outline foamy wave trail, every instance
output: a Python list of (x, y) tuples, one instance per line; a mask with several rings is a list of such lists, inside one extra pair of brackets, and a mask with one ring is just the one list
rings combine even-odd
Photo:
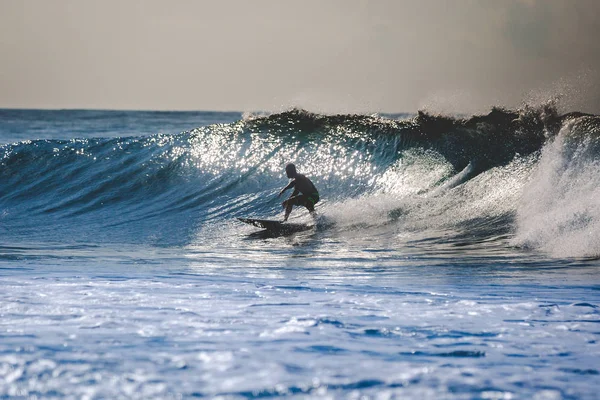
[(583, 117), (569, 120), (563, 124), (558, 135), (544, 147), (538, 164), (523, 192), (522, 199), (517, 209), (517, 232), (514, 242), (519, 245), (542, 249), (556, 256), (563, 257), (600, 257), (600, 117)]
[[(430, 242), (470, 244), (511, 238), (515, 245), (554, 251), (557, 256), (592, 256), (600, 254), (598, 243), (598, 118), (577, 113), (559, 116), (553, 108), (512, 111), (494, 109), (487, 115), (462, 118), (435, 116), (424, 113), (398, 118), (361, 115), (320, 115), (298, 110), (257, 117), (248, 116), (232, 124), (217, 124), (174, 135), (154, 135), (137, 137), (26, 141), (0, 147), (0, 234), (12, 240), (40, 240), (145, 243), (159, 245), (184, 245), (197, 240), (202, 228), (212, 224), (228, 224), (239, 216), (281, 217), (279, 189), (287, 183), (282, 167), (291, 161), (312, 178), (323, 196), (317, 211), (334, 222), (333, 235), (360, 229), (362, 235), (429, 237)], [(560, 251), (550, 238), (562, 237)], [(573, 245), (585, 236), (584, 245)]]

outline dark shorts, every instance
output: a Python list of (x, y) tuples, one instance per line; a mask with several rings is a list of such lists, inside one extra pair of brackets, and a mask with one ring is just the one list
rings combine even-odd
[(314, 194), (306, 195), (302, 194), (288, 199), (288, 204), (298, 205), (301, 206), (305, 206), (310, 212), (314, 211), (314, 206), (319, 200), (319, 193), (312, 193)]

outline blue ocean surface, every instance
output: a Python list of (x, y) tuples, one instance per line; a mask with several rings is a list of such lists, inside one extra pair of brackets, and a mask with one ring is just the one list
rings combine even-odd
[[(600, 117), (575, 112), (562, 115), (550, 106), (517, 110), (494, 109), (486, 115), (460, 117), (419, 114), (377, 115), (323, 115), (297, 109), (271, 114), (73, 110), (0, 110), (0, 398), (27, 399), (332, 398), (339, 399), (597, 399), (600, 386)], [(296, 208), (289, 221), (308, 225), (310, 229), (290, 234), (272, 234), (237, 220), (242, 217), (282, 220), (280, 191), (288, 182), (283, 168), (289, 161), (313, 180), (321, 195), (315, 222), (304, 209)]]

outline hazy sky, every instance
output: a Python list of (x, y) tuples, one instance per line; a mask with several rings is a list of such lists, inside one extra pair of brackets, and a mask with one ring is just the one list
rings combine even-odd
[(561, 93), (567, 108), (600, 113), (600, 0), (213, 0), (0, 0), (0, 107), (196, 110), (277, 110), (294, 106), (325, 112), (411, 112), (425, 108), (435, 111), (481, 112), (493, 105), (518, 106), (525, 101), (539, 101)]

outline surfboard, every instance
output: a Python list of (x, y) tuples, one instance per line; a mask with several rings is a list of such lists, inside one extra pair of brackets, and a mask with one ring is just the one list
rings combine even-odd
[(271, 233), (276, 234), (280, 234), (284, 235), (307, 230), (313, 227), (312, 225), (297, 223), (279, 222), (281, 221), (247, 218), (237, 218), (242, 222), (261, 228)]

